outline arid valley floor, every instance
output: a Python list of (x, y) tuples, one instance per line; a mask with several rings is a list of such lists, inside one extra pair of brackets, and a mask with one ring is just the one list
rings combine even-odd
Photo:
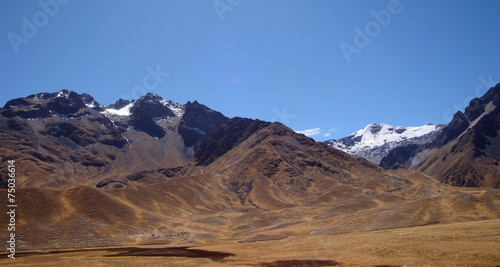
[[(15, 261), (4, 257), (0, 262), (3, 266), (498, 266), (500, 259), (500, 220), (479, 221), (403, 228), (312, 237), (304, 236), (294, 236), (286, 239), (244, 243), (238, 243), (227, 239), (218, 244), (207, 244), (187, 248), (185, 254), (167, 246), (140, 246), (145, 250), (140, 253), (125, 253), (134, 249), (104, 248), (70, 251), (41, 251), (34, 253), (22, 253)], [(195, 253), (187, 253), (193, 249)]]
[[(227, 266), (497, 266), (500, 262), (500, 220), (498, 216), (500, 201), (498, 190), (481, 188), (462, 188), (445, 185), (416, 172), (408, 176), (414, 184), (406, 189), (388, 196), (380, 196), (372, 203), (363, 196), (339, 200), (335, 206), (319, 204), (314, 208), (300, 206), (271, 211), (248, 210), (243, 212), (223, 213), (217, 216), (206, 215), (186, 221), (179, 229), (189, 232), (191, 239), (181, 234), (163, 239), (161, 231), (148, 237), (143, 236), (133, 241), (122, 240), (119, 246), (94, 246), (91, 238), (77, 248), (46, 248), (49, 237), (39, 232), (40, 243), (36, 249), (27, 250), (20, 247), (15, 260), (9, 259), (5, 253), (0, 256), (0, 264), (7, 266)], [(398, 176), (401, 171), (392, 172)]]

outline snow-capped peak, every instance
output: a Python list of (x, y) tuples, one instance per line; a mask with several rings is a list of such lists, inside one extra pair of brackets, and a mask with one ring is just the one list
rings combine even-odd
[(422, 126), (416, 127), (409, 127), (393, 126), (385, 124), (369, 124), (364, 128), (354, 133), (354, 138), (361, 137), (361, 140), (354, 145), (360, 147), (366, 146), (370, 147), (374, 147), (383, 145), (390, 142), (398, 142), (422, 136), (434, 131), (440, 127), (435, 125), (430, 124)]
[(107, 115), (130, 116), (132, 115), (132, 109), (138, 102), (147, 103), (146, 105), (152, 104), (156, 102), (164, 106), (173, 112), (176, 117), (182, 116), (184, 113), (184, 106), (173, 102), (169, 100), (165, 100), (158, 95), (151, 93), (147, 93), (149, 94), (145, 96), (136, 101), (131, 102), (123, 106), (124, 102), (122, 105), (118, 105), (119, 108), (116, 108), (117, 105), (111, 105), (105, 109), (100, 113)]
[(429, 124), (416, 127), (411, 127), (393, 126), (386, 124), (369, 124), (364, 128), (344, 138), (336, 140), (329, 140), (325, 142), (329, 145), (352, 155), (365, 158), (373, 162), (378, 164), (383, 157), (387, 155), (389, 151), (398, 146), (410, 144), (421, 144), (428, 141), (428, 137), (442, 128), (442, 125), (435, 125)]

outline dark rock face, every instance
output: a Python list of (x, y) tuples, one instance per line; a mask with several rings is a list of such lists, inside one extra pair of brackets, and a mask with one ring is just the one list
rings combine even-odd
[(91, 108), (97, 111), (103, 111), (104, 109), (92, 96), (86, 93), (84, 93), (81, 95), (82, 99), (86, 105), (88, 105), (95, 106)]
[(22, 119), (18, 117), (14, 117), (7, 120), (8, 128), (15, 131), (19, 132), (23, 134), (30, 135), (34, 132), (33, 131), (32, 127), (28, 124)]
[(62, 115), (67, 115), (78, 112), (81, 109), (86, 107), (81, 95), (71, 91), (62, 90), (63, 96), (57, 97), (54, 100), (47, 103), (47, 108), (58, 113)]
[(29, 96), (26, 98), (21, 98), (8, 101), (3, 109), (2, 108), (1, 114), (6, 117), (10, 118), (15, 116), (19, 116), (23, 118), (45, 118), (57, 115), (67, 116), (76, 113), (81, 109), (87, 107), (84, 101), (84, 98), (90, 100), (91, 96), (84, 96), (72, 91), (64, 90), (57, 93), (43, 93)]
[(73, 161), (73, 162), (81, 164), (84, 166), (102, 167), (106, 166), (107, 163), (102, 160), (98, 158), (88, 154), (79, 153), (77, 154), (73, 154), (68, 157)]
[(476, 98), (472, 99), (469, 105), (465, 110), (465, 115), (469, 121), (472, 121), (478, 117), (483, 113), (485, 112), (485, 106), (479, 98)]
[(112, 132), (111, 134), (99, 141), (101, 142), (101, 143), (119, 148), (123, 148), (128, 142), (122, 135), (117, 132)]
[(476, 125), (477, 130), (481, 133), (486, 137), (494, 138), (498, 135), (498, 131), (500, 131), (500, 109), (497, 108), (497, 109), (484, 116), (481, 120), (481, 122)]
[(112, 187), (115, 188), (122, 188), (123, 186), (128, 184), (127, 181), (124, 181), (108, 177), (103, 179), (96, 184), (96, 187), (99, 188), (105, 187), (110, 184), (116, 184)]
[(183, 165), (182, 167), (166, 168), (161, 168), (154, 170), (149, 170), (137, 172), (130, 174), (125, 177), (130, 181), (153, 182), (165, 181), (167, 179), (181, 176), (185, 173), (186, 169)]
[[(475, 151), (474, 156), (477, 157), (485, 156), (490, 158), (496, 161), (500, 161), (500, 144), (498, 138), (497, 138), (500, 133), (500, 109), (498, 108), (483, 116), (480, 120), (474, 127), (470, 134), (471, 137), (469, 142), (473, 145)], [(499, 181), (500, 184), (500, 178)]]
[(191, 147), (208, 135), (214, 132), (224, 123), (229, 119), (219, 112), (210, 109), (204, 105), (200, 104), (195, 100), (193, 103), (189, 102), (185, 105), (185, 111), (178, 128), (178, 133), (182, 136), (186, 147)]
[(370, 129), (370, 130), (372, 133), (373, 134), (380, 132), (380, 131), (382, 128), (382, 126), (380, 125), (373, 125)]
[(200, 144), (195, 153), (196, 164), (199, 165), (206, 166), (245, 140), (259, 130), (271, 124), (272, 123), (258, 120), (254, 120), (236, 117), (231, 119), (224, 124), (216, 131), (204, 140)]
[[(340, 141), (343, 145), (348, 146), (354, 146), (356, 142), (360, 142), (362, 138), (362, 136), (355, 137), (354, 138), (352, 134), (351, 136), (345, 137), (341, 139), (337, 140)], [(324, 141), (327, 142), (329, 141)]]
[(136, 130), (142, 131), (153, 137), (158, 138), (163, 138), (166, 134), (165, 130), (154, 121), (153, 118), (149, 117), (144, 117), (140, 115), (133, 115), (131, 121), (131, 123)]
[(70, 123), (66, 122), (62, 122), (58, 123), (54, 123), (47, 125), (46, 131), (41, 133), (50, 135), (56, 137), (66, 137), (68, 138), (77, 144), (81, 146), (85, 146), (96, 143), (95, 138), (90, 135), (83, 130)]
[(162, 98), (152, 93), (148, 93), (148, 94), (142, 97), (136, 101), (131, 109), (132, 115), (139, 116), (145, 118), (149, 117), (150, 118), (163, 117), (172, 116), (176, 116), (169, 108), (164, 105), (166, 104), (161, 103)]
[(479, 117), (485, 110), (486, 107), (490, 102), (497, 107), (500, 106), (500, 84), (498, 84), (489, 90), (485, 95), (480, 98), (476, 98), (472, 99), (468, 107), (467, 106), (464, 112), (469, 121), (473, 121)]
[(458, 111), (453, 117), (452, 121), (436, 136), (433, 146), (436, 147), (444, 145), (458, 137), (461, 134), (468, 128), (470, 123), (465, 114), (460, 111)]
[(40, 105), (35, 105), (34, 108), (29, 110), (17, 109), (8, 108), (3, 110), (1, 113), (4, 117), (11, 118), (17, 116), (24, 118), (45, 118), (50, 117), (53, 115), (49, 110), (49, 109)]
[(158, 138), (164, 137), (166, 133), (164, 129), (155, 122), (155, 118), (165, 117), (170, 116), (176, 116), (173, 112), (161, 102), (162, 98), (152, 93), (148, 93), (147, 95), (142, 97), (137, 101), (135, 103), (131, 109), (131, 125), (137, 130), (143, 131), (151, 136)]
[[(47, 105), (42, 105), (33, 101), (29, 98), (21, 98), (15, 99), (8, 101), (4, 107), (1, 111), (1, 113), (4, 117), (11, 118), (17, 116), (24, 118), (44, 118), (52, 116), (52, 114), (46, 106)], [(33, 97), (33, 95), (29, 97)]]
[(120, 109), (126, 106), (131, 103), (131, 101), (122, 99), (117, 100), (114, 104), (109, 105), (109, 108), (116, 109)]
[(17, 98), (19, 99), (15, 99), (8, 101), (4, 107), (6, 110), (6, 108), (17, 107), (28, 106), (32, 104), (31, 102), (24, 98)]
[[(237, 195), (240, 200), (240, 204), (245, 205), (245, 202), (248, 202), (247, 197), (248, 199), (248, 194), (252, 191), (253, 187), (253, 180), (252, 180), (248, 182), (241, 182), (241, 185), (239, 181), (231, 182), (228, 188)], [(255, 206), (250, 199), (249, 204)]]
[(453, 140), (467, 130), (471, 122), (475, 120), (484, 113), (486, 112), (486, 106), (490, 103), (499, 108), (500, 104), (500, 84), (498, 84), (489, 90), (485, 95), (480, 98), (476, 98), (472, 99), (468, 107), (466, 107), (465, 112), (458, 111), (454, 116), (451, 122), (444, 128), (442, 133), (436, 139), (434, 146), (441, 146)]
[(387, 169), (391, 169), (410, 168), (410, 159), (414, 157), (423, 150), (424, 145), (412, 144), (410, 145), (398, 147), (390, 151), (388, 155), (383, 158), (380, 163), (379, 166)]
[(48, 135), (56, 137), (65, 137), (69, 139), (78, 145), (83, 146), (92, 145), (90, 144), (100, 143), (117, 147), (117, 148), (121, 148), (127, 144), (127, 140), (122, 136), (119, 128), (111, 127), (104, 129), (99, 129), (89, 128), (85, 129), (82, 125), (75, 123), (71, 123), (63, 121), (61, 122), (56, 122), (47, 124), (44, 130), (39, 133), (44, 135)]

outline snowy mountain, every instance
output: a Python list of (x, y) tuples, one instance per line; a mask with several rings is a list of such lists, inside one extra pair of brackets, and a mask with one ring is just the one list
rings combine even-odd
[[(192, 157), (198, 144), (228, 120), (224, 115), (195, 101), (181, 105), (165, 99), (155, 94), (149, 93), (134, 101), (120, 99), (115, 103), (107, 106), (99, 104), (92, 96), (67, 90), (52, 93), (41, 93), (11, 100), (0, 110), (0, 156), (12, 156), (24, 162), (34, 162), (28, 168), (31, 173), (40, 174), (36, 180), (26, 180), (33, 185), (66, 188), (78, 183), (78, 177), (92, 177), (98, 180), (110, 178), (120, 180), (124, 174), (159, 168), (180, 166)], [(0, 189), (5, 181), (0, 177)], [(59, 177), (72, 177), (63, 181)]]
[(342, 150), (352, 155), (364, 158), (373, 162), (386, 169), (413, 169), (434, 177), (439, 181), (453, 185), (475, 187), (480, 186), (500, 188), (500, 108), (500, 83), (490, 89), (481, 97), (472, 99), (464, 111), (457, 111), (448, 125), (426, 125), (419, 127), (398, 127), (382, 124), (371, 124), (347, 137), (337, 140), (331, 140), (324, 142), (333, 147)]
[(442, 125), (434, 125), (430, 124), (418, 127), (409, 127), (393, 126), (385, 124), (369, 124), (364, 128), (348, 136), (341, 139), (324, 141), (328, 145), (355, 156), (364, 158), (378, 164), (393, 148), (414, 144), (423, 144), (430, 141), (444, 126)]

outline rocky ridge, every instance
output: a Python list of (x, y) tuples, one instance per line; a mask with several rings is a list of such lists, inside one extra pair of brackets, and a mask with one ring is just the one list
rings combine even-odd
[[(401, 168), (421, 170), (425, 173), (433, 176), (440, 181), (460, 186), (477, 186), (500, 187), (499, 151), (500, 119), (498, 115), (500, 102), (500, 83), (494, 87), (490, 88), (484, 96), (472, 99), (469, 105), (464, 112), (460, 111), (456, 112), (448, 125), (436, 126), (436, 129), (425, 134), (401, 141), (391, 141), (376, 145), (363, 143), (368, 129), (373, 135), (377, 134), (385, 127), (389, 127), (397, 134), (396, 127), (373, 124), (343, 139), (326, 141), (327, 144), (342, 150), (352, 155), (365, 158), (387, 169), (397, 169)], [(394, 136), (388, 139), (395, 140)]]
[[(166, 100), (155, 94), (150, 93), (134, 101), (121, 99), (108, 106), (99, 104), (92, 96), (65, 90), (53, 93), (41, 93), (8, 101), (0, 111), (1, 140), (4, 145), (0, 150), (0, 156), (13, 157), (31, 164), (31, 173), (43, 173), (42, 178), (35, 181), (28, 179), (19, 183), (64, 187), (85, 183), (80, 177), (85, 174), (96, 179), (104, 179), (122, 172), (143, 170), (164, 166), (177, 166), (191, 158), (194, 153), (195, 147), (201, 140), (213, 132), (229, 118), (197, 102), (182, 105)], [(61, 179), (61, 177), (74, 177), (70, 179)]]

